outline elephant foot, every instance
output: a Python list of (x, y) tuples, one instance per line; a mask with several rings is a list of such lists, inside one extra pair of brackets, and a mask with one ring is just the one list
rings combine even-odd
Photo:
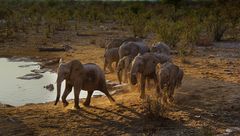
[(74, 109), (79, 110), (80, 108), (80, 106), (79, 105), (75, 105), (74, 108)]
[(143, 95), (142, 93), (140, 96), (141, 99), (144, 99), (145, 97), (144, 93)]
[(67, 102), (63, 102), (63, 106), (66, 107), (70, 104)]
[(90, 105), (90, 103), (89, 102), (85, 102), (82, 104), (86, 107), (89, 107)]

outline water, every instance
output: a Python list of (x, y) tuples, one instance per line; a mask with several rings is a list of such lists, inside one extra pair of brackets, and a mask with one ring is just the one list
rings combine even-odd
[[(0, 103), (9, 104), (15, 106), (20, 106), (29, 103), (43, 103), (47, 102), (54, 101), (56, 97), (56, 81), (57, 75), (56, 73), (48, 72), (42, 73), (43, 77), (39, 79), (25, 80), (15, 78), (18, 77), (22, 76), (26, 74), (32, 73), (31, 70), (36, 69), (40, 69), (40, 66), (35, 62), (26, 62), (22, 61), (18, 62), (12, 62), (10, 61), (6, 58), (0, 58)], [(53, 84), (54, 85), (54, 89), (53, 91), (49, 91), (42, 87), (49, 84)], [(87, 92), (85, 91), (81, 91), (80, 96), (80, 98), (86, 98), (87, 94)], [(73, 90), (69, 95), (67, 99), (72, 99), (74, 98), (73, 94)], [(63, 81), (62, 85), (62, 89), (61, 92), (62, 94), (65, 87), (65, 83)], [(93, 95), (97, 95), (102, 94), (101, 92), (97, 91), (95, 91)], [(24, 67), (18, 67), (24, 65), (30, 65), (32, 66)]]

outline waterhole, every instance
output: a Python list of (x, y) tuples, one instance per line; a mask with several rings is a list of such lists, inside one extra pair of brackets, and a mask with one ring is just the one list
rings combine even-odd
[[(39, 63), (33, 61), (13, 60), (6, 58), (0, 58), (0, 103), (7, 104), (15, 106), (19, 106), (24, 105), (30, 103), (43, 103), (47, 102), (54, 101), (56, 97), (56, 82), (57, 74), (49, 70), (45, 71), (47, 72), (41, 73), (42, 71), (38, 74), (35, 75), (37, 79), (26, 79), (25, 80), (24, 75), (31, 75), (30, 76), (35, 74), (32, 70), (40, 71), (40, 66)], [(47, 89), (43, 87), (50, 84), (53, 84), (55, 90), (51, 91), (47, 90)], [(80, 96), (80, 98), (86, 98), (87, 94), (87, 92), (85, 91), (81, 91)], [(74, 98), (73, 94), (73, 90), (69, 95), (67, 99), (72, 99)], [(63, 81), (62, 85), (61, 92), (62, 94), (65, 87), (65, 83)], [(102, 93), (98, 91), (95, 91), (93, 95), (102, 95)], [(29, 78), (28, 76), (26, 77)]]

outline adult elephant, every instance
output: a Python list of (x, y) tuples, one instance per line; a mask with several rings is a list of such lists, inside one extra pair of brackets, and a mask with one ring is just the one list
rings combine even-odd
[(149, 47), (147, 46), (145, 42), (124, 42), (119, 48), (118, 53), (119, 55), (119, 59), (121, 59), (125, 56), (131, 55), (133, 57), (137, 56), (138, 53), (143, 54), (150, 51)]
[(110, 42), (107, 44), (105, 49), (107, 50), (113, 48), (118, 48), (125, 42), (129, 42), (130, 41), (135, 42), (139, 41), (138, 42), (142, 41), (142, 39), (133, 37), (128, 37), (130, 38), (122, 38), (114, 39)]
[(168, 45), (162, 42), (158, 42), (158, 43), (152, 46), (150, 50), (152, 51), (150, 52), (158, 53), (167, 54), (165, 55), (170, 55), (170, 49)]
[[(131, 80), (130, 78), (130, 80), (132, 85), (136, 85), (138, 81), (137, 80), (137, 74), (140, 74), (140, 93), (141, 91), (140, 98), (142, 98), (142, 100), (145, 96), (145, 83), (147, 78), (150, 79), (154, 79), (154, 82), (157, 83), (157, 77), (155, 73), (156, 65), (159, 63), (163, 64), (164, 63), (168, 61), (171, 61), (171, 59), (169, 58), (164, 54), (159, 55), (154, 53), (146, 53), (142, 55), (140, 55), (140, 54), (134, 58), (133, 62), (132, 63), (132, 67), (130, 73)], [(166, 59), (167, 58), (169, 59)]]
[[(74, 88), (75, 103), (74, 107), (78, 109), (80, 108), (79, 105), (79, 94), (81, 90), (82, 89), (88, 91), (88, 94), (85, 102), (84, 103), (85, 107), (90, 105), (91, 97), (94, 91), (94, 90), (98, 90), (102, 92), (107, 96), (111, 103), (115, 101), (109, 93), (106, 86), (105, 76), (103, 72), (98, 65), (92, 63), (82, 64), (81, 65), (82, 70), (81, 73), (79, 69), (74, 71), (75, 67), (72, 65), (73, 61), (70, 62), (65, 64), (60, 64), (58, 71), (57, 86), (57, 98), (55, 102), (55, 106), (56, 105), (60, 98), (61, 84), (63, 80), (66, 80), (66, 86), (64, 92), (62, 96), (62, 101), (64, 106), (68, 106), (68, 102), (66, 100), (67, 96), (68, 96), (72, 89), (73, 86)], [(74, 82), (80, 80), (81, 81), (77, 87), (78, 87), (76, 90)], [(76, 59), (74, 62), (77, 61)], [(79, 60), (78, 63), (80, 63)], [(80, 73), (82, 74), (77, 74)]]

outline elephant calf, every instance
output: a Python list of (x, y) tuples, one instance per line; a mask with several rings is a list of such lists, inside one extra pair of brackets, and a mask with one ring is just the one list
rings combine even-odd
[(106, 71), (106, 67), (111, 71), (109, 72), (113, 72), (114, 71), (112, 67), (112, 63), (115, 62), (116, 62), (116, 68), (119, 60), (118, 49), (119, 48), (110, 48), (112, 49), (108, 49), (105, 51), (104, 58), (104, 71)]
[(175, 100), (173, 99), (174, 89), (181, 86), (181, 84), (184, 74), (183, 70), (179, 68), (179, 67), (174, 64), (170, 62), (167, 62), (163, 64), (164, 65), (158, 64), (156, 67), (156, 72), (158, 83), (157, 82), (157, 87), (156, 89), (159, 94), (161, 89), (164, 89), (164, 87), (166, 87), (168, 99), (171, 101)]
[(64, 92), (62, 96), (62, 101), (64, 106), (68, 106), (68, 102), (66, 100), (67, 97), (71, 91), (74, 86), (74, 99), (75, 103), (74, 107), (78, 109), (80, 108), (79, 105), (79, 96), (81, 89), (84, 90), (88, 91), (88, 94), (85, 102), (84, 103), (85, 107), (90, 105), (91, 97), (93, 93), (94, 90), (98, 90), (102, 92), (107, 96), (111, 103), (115, 101), (109, 93), (106, 86), (105, 76), (103, 72), (98, 65), (92, 63), (82, 64), (77, 60), (75, 60), (64, 64), (60, 64), (59, 69), (58, 67), (57, 87), (57, 97), (55, 102), (55, 106), (58, 102), (60, 97), (61, 85), (62, 81), (66, 79), (66, 86)]
[(125, 81), (127, 84), (128, 80), (129, 75), (128, 77), (131, 68), (132, 60), (135, 58), (129, 55), (128, 56), (124, 56), (123, 58), (119, 60), (119, 62), (117, 66), (117, 73), (118, 79), (121, 85), (122, 81), (122, 75), (124, 71), (124, 83)]

